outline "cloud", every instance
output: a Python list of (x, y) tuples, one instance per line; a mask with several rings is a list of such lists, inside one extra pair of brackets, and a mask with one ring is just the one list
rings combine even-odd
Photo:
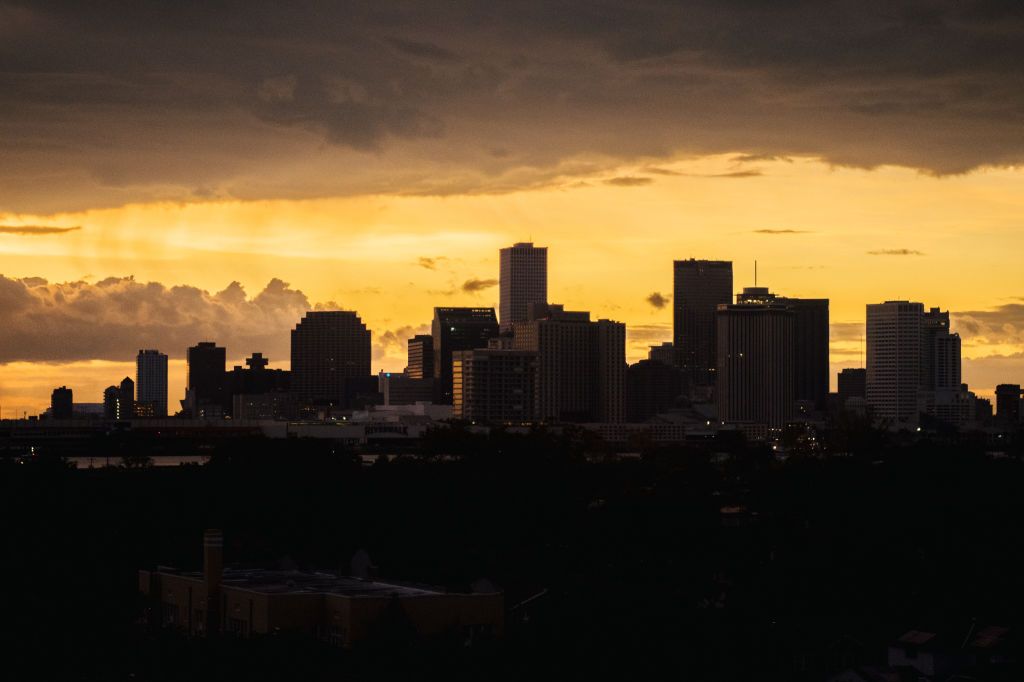
[(660, 309), (664, 308), (669, 302), (669, 297), (658, 292), (653, 292), (644, 299), (655, 308)]
[[(649, 2), (566, 0), (487, 4), (457, 0), (430, 9), (391, 0), (364, 7), (313, 0), (297, 8), (255, 2), (241, 23), (236, 12), (207, 3), (181, 2), (170, 22), (157, 0), (138, 0), (129, 14), (106, 4), (29, 2), (0, 4), (0, 148), (0, 210), (38, 214), (156, 200), (191, 200), (196, 187), (241, 200), (382, 194), (483, 193), (549, 185), (552, 177), (575, 180), (560, 169), (586, 161), (601, 178), (630, 163), (655, 168), (666, 160), (727, 153), (738, 164), (806, 157), (864, 169), (896, 164), (939, 175), (1024, 163), (1024, 140), (1018, 123), (1024, 95), (1013, 66), (1024, 61), (1024, 21), (1014, 3), (997, 0), (934, 3), (923, 13), (917, 0), (800, 2)], [(740, 170), (710, 177), (753, 178), (757, 172)]]
[(901, 248), (899, 249), (885, 249), (868, 251), (866, 254), (876, 256), (922, 256), (926, 254), (918, 250)]
[(440, 263), (447, 260), (447, 257), (441, 256), (435, 257), (418, 257), (417, 266), (430, 270), (435, 270)]
[(650, 185), (654, 180), (648, 177), (634, 176), (621, 176), (608, 179), (603, 182), (608, 185), (620, 187), (630, 187)]
[(463, 292), (470, 293), (476, 293), (498, 285), (498, 280), (494, 279), (480, 279), (472, 278), (467, 280), (462, 284), (461, 289)]
[(810, 233), (811, 232), (806, 230), (786, 229), (758, 229), (751, 232), (758, 234), (773, 235), (804, 234)]
[(647, 325), (633, 325), (627, 326), (627, 339), (629, 344), (641, 344), (660, 343), (666, 341), (671, 341), (673, 334), (671, 325), (653, 324)]
[(385, 358), (407, 358), (407, 344), (409, 339), (418, 334), (429, 334), (431, 330), (430, 324), (421, 324), (414, 326), (408, 325), (374, 334), (374, 341), (372, 354), (374, 360), (381, 360)]
[(80, 230), (82, 226), (72, 226), (68, 227), (60, 226), (38, 225), (0, 225), (0, 234), (4, 234), (25, 235), (29, 236), (34, 235), (41, 235), (62, 234), (74, 231)]
[(988, 310), (951, 312), (951, 327), (962, 335), (965, 341), (973, 345), (1002, 344), (1024, 344), (1024, 303), (1010, 303)]
[(305, 294), (274, 278), (252, 298), (237, 281), (216, 294), (191, 286), (166, 286), (157, 282), (140, 282), (131, 277), (111, 277), (92, 284), (83, 281), (50, 283), (40, 278), (17, 279), (0, 276), (0, 308), (5, 312), (5, 323), (0, 328), (0, 362), (24, 361), (63, 362), (92, 359), (125, 361), (134, 357), (139, 348), (159, 348), (173, 358), (182, 357), (188, 347), (202, 340), (213, 340), (228, 348), (229, 355), (240, 356), (259, 350), (275, 361), (290, 357), (290, 330), (311, 306)]
[(864, 338), (865, 332), (865, 322), (832, 322), (830, 325), (830, 341), (859, 341)]

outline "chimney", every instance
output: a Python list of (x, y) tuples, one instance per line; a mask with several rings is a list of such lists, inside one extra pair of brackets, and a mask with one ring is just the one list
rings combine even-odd
[(206, 590), (206, 619), (205, 628), (208, 636), (218, 633), (221, 625), (220, 620), (221, 595), (220, 590), (223, 571), (223, 535), (220, 529), (207, 529), (204, 534), (203, 544), (204, 548), (203, 573)]

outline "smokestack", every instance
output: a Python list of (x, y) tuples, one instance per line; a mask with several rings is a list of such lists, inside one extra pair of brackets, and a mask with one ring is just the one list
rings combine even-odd
[(221, 599), (220, 592), (223, 570), (223, 535), (220, 529), (209, 529), (205, 531), (203, 544), (204, 548), (203, 573), (206, 590), (206, 621), (205, 626), (207, 635), (212, 635), (220, 632), (220, 613)]

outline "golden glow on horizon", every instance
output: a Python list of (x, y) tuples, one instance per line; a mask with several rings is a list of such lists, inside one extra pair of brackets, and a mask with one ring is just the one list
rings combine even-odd
[[(624, 322), (631, 328), (630, 360), (644, 356), (648, 344), (671, 338), (671, 304), (658, 310), (644, 300), (652, 291), (672, 295), (672, 259), (692, 257), (733, 260), (736, 290), (752, 283), (753, 260), (759, 260), (759, 283), (785, 295), (831, 298), (832, 323), (863, 323), (865, 303), (903, 297), (954, 311), (989, 309), (1024, 294), (1018, 256), (1024, 249), (1024, 169), (987, 169), (960, 176), (937, 178), (899, 167), (866, 170), (832, 167), (810, 158), (737, 164), (729, 154), (657, 164), (656, 173), (647, 165), (623, 166), (616, 174), (572, 179), (548, 188), (504, 194), (439, 197), (381, 196), (303, 200), (143, 204), (51, 216), (0, 215), (2, 224), (82, 226), (80, 230), (57, 235), (0, 235), (0, 248), (7, 277), (39, 276), (55, 281), (134, 275), (138, 280), (193, 285), (216, 292), (238, 279), (253, 296), (274, 276), (305, 292), (312, 302), (335, 301), (358, 312), (375, 333), (428, 323), (435, 305), (497, 305), (497, 287), (466, 293), (461, 285), (469, 279), (497, 279), (497, 249), (525, 239), (549, 247), (550, 300)], [(104, 387), (125, 375), (118, 362), (65, 365), (9, 364), (0, 368), (0, 403), (47, 406), (50, 389), (65, 382), (75, 390), (76, 401), (97, 402), (85, 385)], [(848, 338), (833, 340), (833, 367), (859, 365), (860, 341)], [(1015, 344), (976, 346), (966, 342), (964, 357), (1022, 352)], [(401, 370), (405, 358), (396, 346), (373, 369)], [(171, 405), (180, 398), (182, 378), (171, 377)], [(436, 258), (434, 270), (420, 266), (419, 258)], [(227, 349), (233, 358), (257, 349)], [(885, 252), (919, 252), (924, 255), (870, 255)], [(74, 366), (62, 376), (48, 370)]]

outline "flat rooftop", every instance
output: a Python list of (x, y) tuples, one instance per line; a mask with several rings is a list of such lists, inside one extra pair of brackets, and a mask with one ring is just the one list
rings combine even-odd
[[(445, 594), (444, 589), (420, 587), (353, 577), (326, 571), (273, 570), (263, 569), (225, 568), (221, 582), (222, 588), (237, 588), (265, 594), (333, 594), (357, 597), (362, 596), (384, 596), (413, 597)], [(204, 576), (199, 572), (180, 572), (175, 574), (194, 579), (201, 580)]]

